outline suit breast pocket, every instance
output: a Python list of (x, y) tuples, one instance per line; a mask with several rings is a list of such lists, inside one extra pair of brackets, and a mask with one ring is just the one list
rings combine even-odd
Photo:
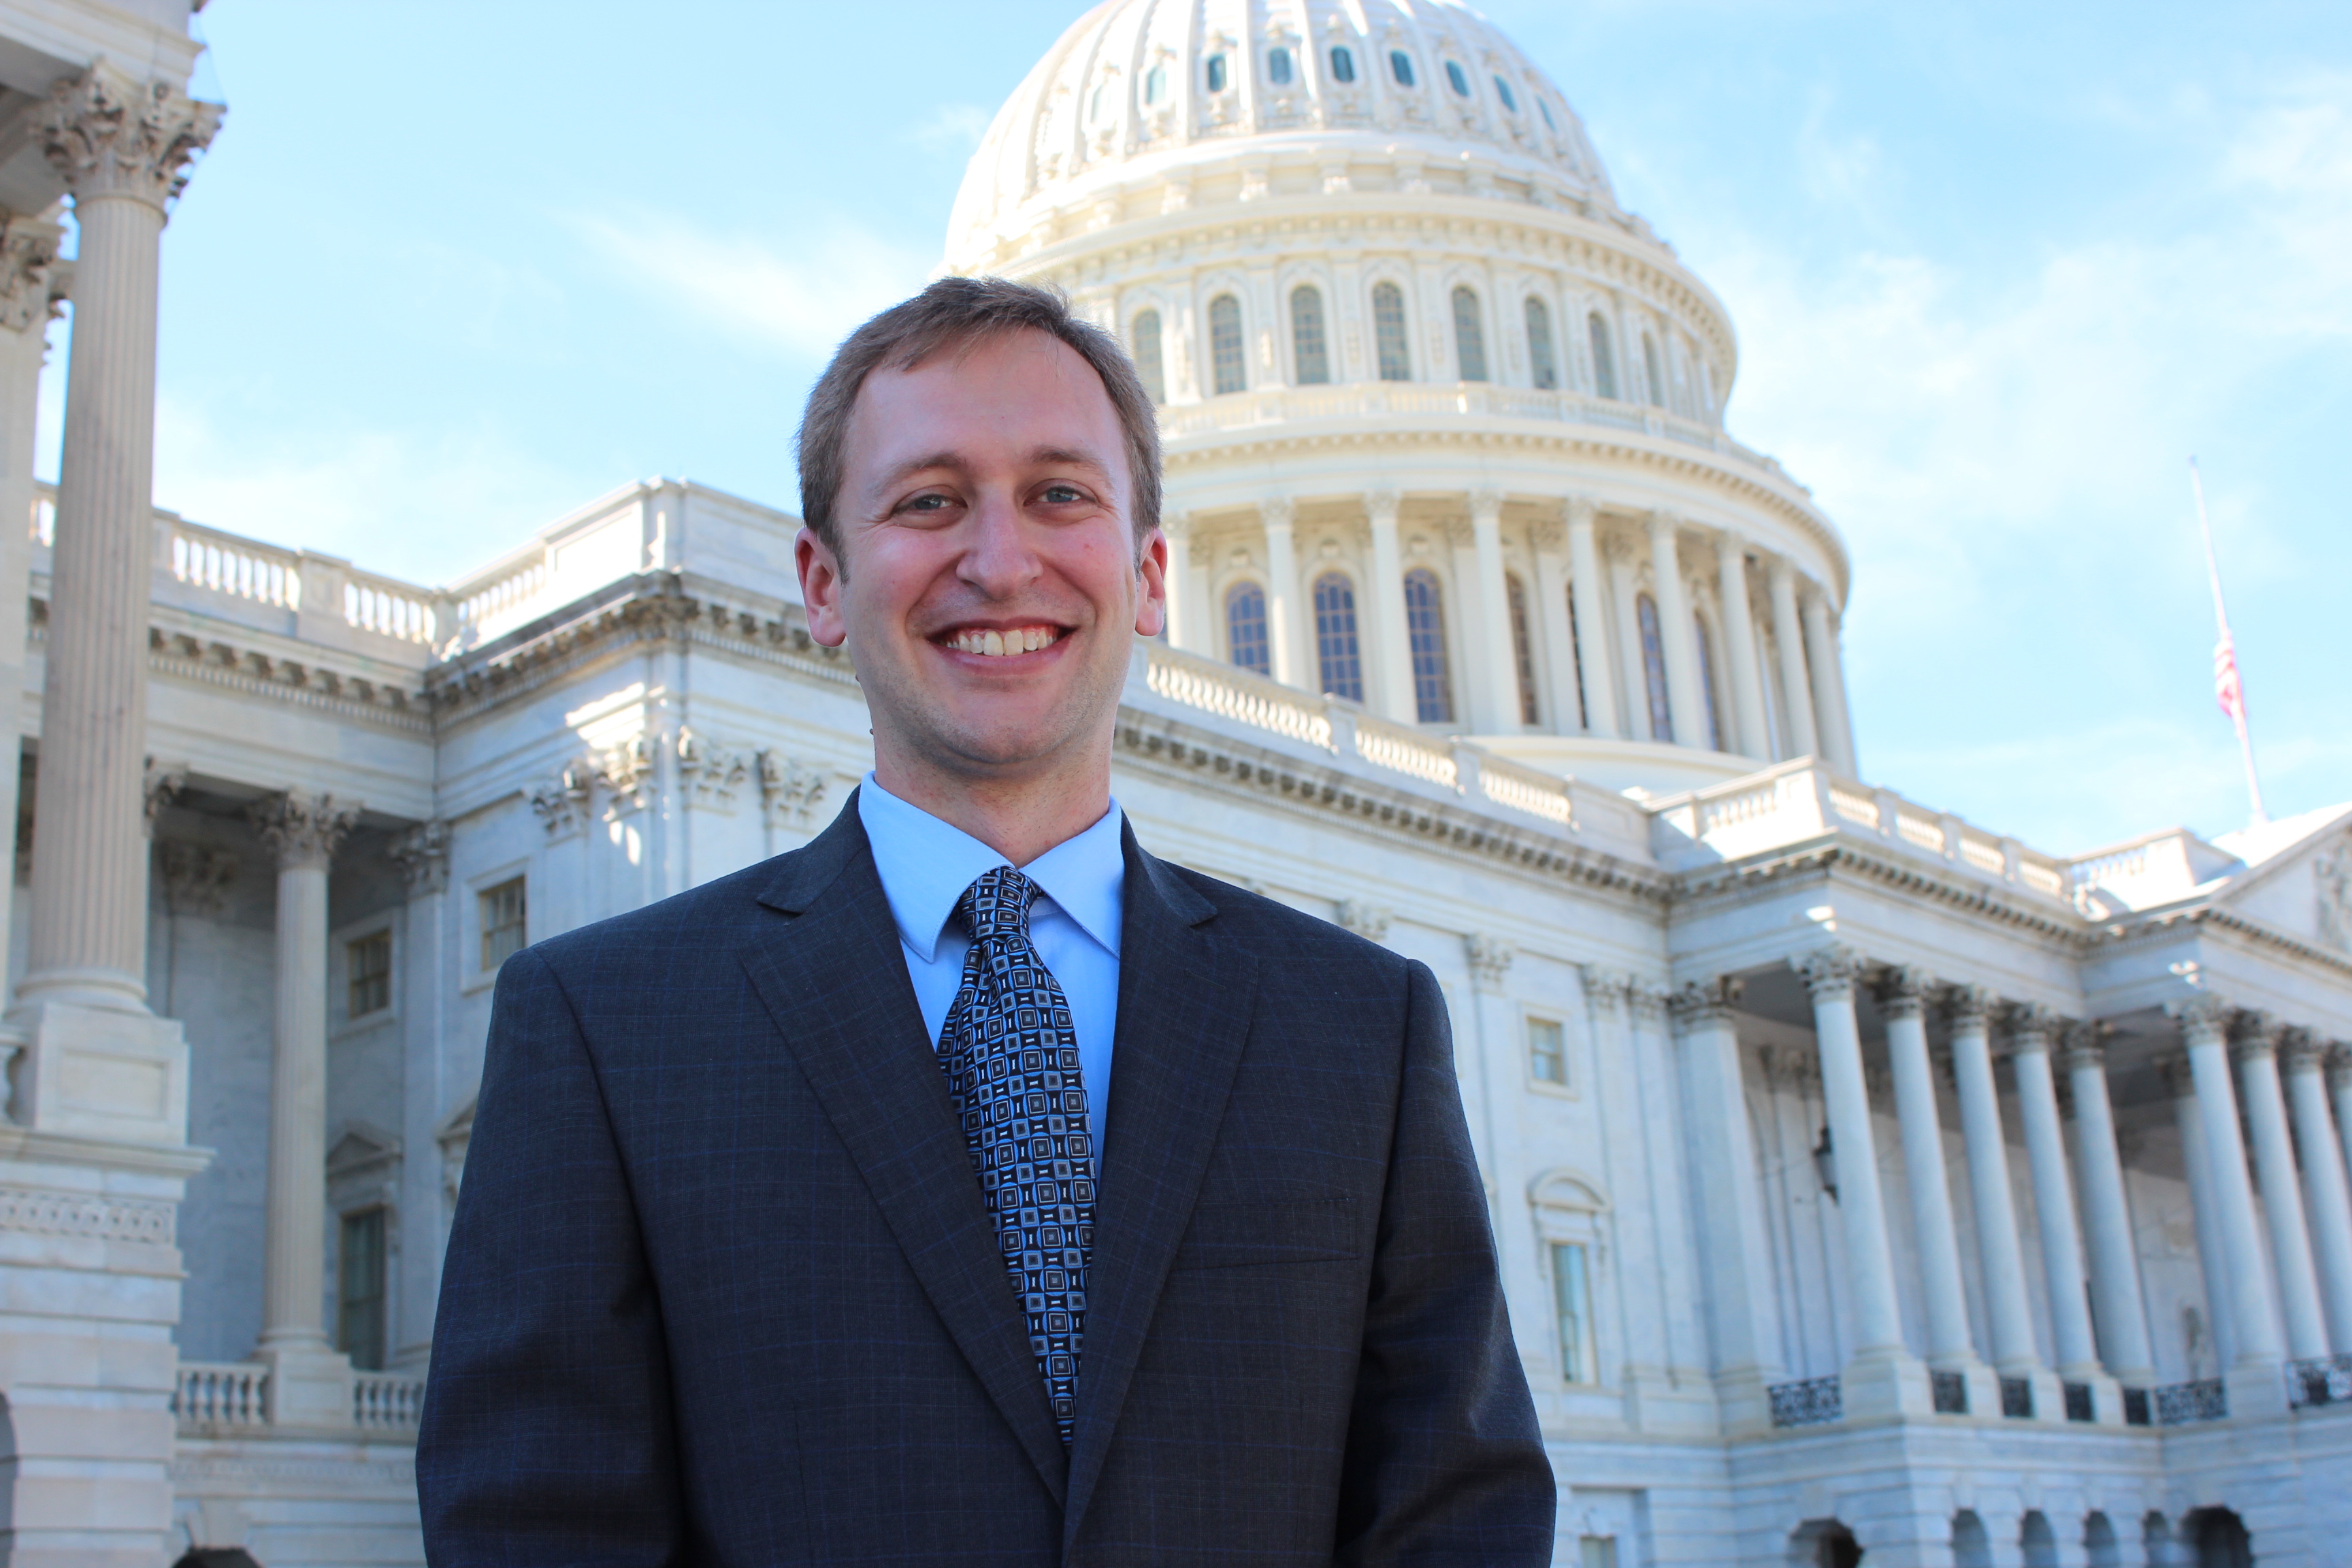
[(1171, 1267), (1178, 1269), (1223, 1268), (1353, 1260), (1360, 1256), (1355, 1200), (1344, 1192), (1303, 1195), (1294, 1192), (1272, 1195), (1263, 1202), (1211, 1201), (1198, 1205)]

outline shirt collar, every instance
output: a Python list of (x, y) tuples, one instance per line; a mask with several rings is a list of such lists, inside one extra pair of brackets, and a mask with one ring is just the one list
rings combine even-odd
[[(940, 937), (963, 892), (985, 871), (1009, 863), (1005, 857), (963, 831), (887, 792), (868, 771), (857, 793), (859, 813), (896, 924), (904, 943), (926, 963), (934, 961)], [(1118, 956), (1123, 923), (1123, 810), (1114, 798), (1100, 819), (1019, 869), (1113, 958)]]

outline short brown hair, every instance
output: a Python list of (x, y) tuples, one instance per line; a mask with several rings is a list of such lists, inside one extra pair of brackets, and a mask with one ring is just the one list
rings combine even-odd
[(1121, 426), (1132, 488), (1132, 519), (1137, 541), (1160, 523), (1160, 458), (1156, 410), (1123, 346), (1113, 334), (1074, 315), (1060, 291), (992, 277), (936, 279), (919, 294), (869, 319), (844, 342), (811, 393), (796, 438), (803, 521), (839, 558), (842, 546), (835, 509), (843, 482), (849, 418), (865, 379), (879, 366), (908, 373), (941, 350), (963, 347), (1012, 331), (1033, 330), (1054, 336), (1085, 359), (1099, 376)]

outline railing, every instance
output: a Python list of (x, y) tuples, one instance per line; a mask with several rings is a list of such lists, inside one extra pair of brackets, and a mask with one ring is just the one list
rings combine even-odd
[(2289, 1403), (2291, 1409), (2352, 1403), (2352, 1354), (2337, 1354), (2327, 1357), (2288, 1362), (2286, 1369)]
[(1937, 1414), (1968, 1415), (1969, 1410), (1966, 1376), (1960, 1372), (1931, 1369), (1930, 1375), (1932, 1409)]
[(289, 609), (300, 608), (303, 563), (301, 554), (179, 520), (157, 518), (166, 565), (175, 580), (226, 596)]
[(344, 584), (343, 616), (351, 626), (400, 640), (430, 645), (436, 640), (437, 618), (432, 595), (421, 590), (377, 575), (351, 572)]
[(1842, 1382), (1837, 1374), (1767, 1385), (1772, 1424), (1777, 1429), (1832, 1423), (1843, 1420)]
[(423, 1379), (398, 1373), (362, 1372), (355, 1373), (352, 1393), (352, 1424), (363, 1430), (415, 1431), (421, 1419), (425, 1384)]
[(1538, 818), (1561, 830), (1576, 830), (1570, 784), (1558, 775), (1366, 713), (1351, 701), (1310, 696), (1254, 673), (1155, 643), (1141, 645), (1144, 684), (1158, 696), (1340, 756), (1354, 756), (1378, 769), (1397, 773), (1458, 795), (1471, 790), (1467, 773), (1475, 773), (1477, 794), (1496, 805)]
[(2207, 1379), (2158, 1386), (2150, 1391), (2153, 1395), (2156, 1425), (2160, 1426), (2223, 1419), (2229, 1415), (2225, 1384), (2219, 1379)]
[(268, 1425), (268, 1369), (256, 1363), (184, 1363), (179, 1365), (172, 1408), (182, 1430), (195, 1429), (257, 1428)]
[(2028, 1378), (2003, 1376), (1999, 1380), (2003, 1418), (2032, 1420), (2035, 1416), (2035, 1408), (2032, 1381)]
[(2069, 1382), (2062, 1384), (2065, 1417), (2069, 1422), (2092, 1423), (2096, 1421), (2092, 1386), (2086, 1384)]

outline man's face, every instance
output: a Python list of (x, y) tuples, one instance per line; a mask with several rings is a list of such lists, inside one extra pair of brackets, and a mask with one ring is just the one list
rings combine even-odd
[(804, 529), (795, 550), (813, 637), (828, 647), (848, 642), (873, 715), (878, 766), (887, 755), (965, 779), (1014, 780), (1074, 762), (1108, 767), (1108, 740), (1134, 635), (1155, 636), (1163, 622), (1166, 542), (1155, 530), (1138, 551), (1130, 513), (1133, 490), (1118, 418), (1098, 376), (1081, 356), (1050, 334), (1023, 329), (936, 354), (910, 372), (879, 368), (866, 379), (851, 414), (836, 510), (842, 557)]

